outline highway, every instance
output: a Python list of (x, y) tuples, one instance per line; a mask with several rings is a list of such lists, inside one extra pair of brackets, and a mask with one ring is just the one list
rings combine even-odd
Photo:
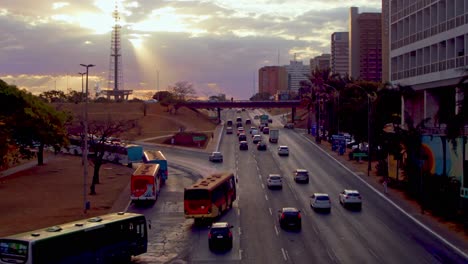
[[(280, 128), (279, 144), (267, 143), (268, 147), (267, 151), (259, 151), (255, 148), (248, 134), (249, 151), (241, 151), (238, 147), (239, 143), (235, 133), (230, 135), (223, 134), (219, 149), (224, 155), (224, 163), (212, 163), (208, 161), (208, 154), (176, 149), (163, 150), (169, 160), (175, 160), (174, 175), (170, 172), (170, 180), (164, 188), (160, 199), (153, 208), (138, 208), (130, 207), (130, 211), (144, 213), (156, 227), (151, 230), (149, 248), (149, 253), (137, 258), (139, 263), (163, 263), (178, 259), (191, 263), (466, 263), (466, 259), (451, 248), (442, 243), (435, 235), (418, 225), (350, 171), (322, 152), (308, 139), (294, 130), (284, 129), (276, 119), (270, 126)], [(204, 226), (192, 226), (193, 220), (184, 220), (183, 215), (183, 187), (189, 185), (202, 175), (221, 170), (233, 171), (238, 179), (238, 198), (233, 209), (223, 215), (219, 221), (228, 221), (233, 225), (234, 243), (232, 250), (221, 253), (213, 253), (208, 248), (207, 236), (208, 228)], [(302, 211), (302, 229), (298, 231), (286, 231), (279, 228), (277, 212), (281, 207), (296, 207)], [(338, 202), (338, 193), (346, 188), (359, 190), (363, 198), (362, 210), (351, 210), (343, 208)], [(328, 193), (332, 200), (332, 208), (330, 213), (315, 212), (310, 208), (309, 197), (314, 192)], [(283, 175), (283, 188), (279, 190), (269, 190), (266, 186), (266, 178), (271, 172)], [(292, 171), (298, 168), (308, 169), (311, 181), (307, 184), (294, 183)], [(252, 112), (237, 113), (233, 110), (223, 111), (224, 119), (233, 119), (237, 116), (254, 121), (252, 125), (258, 126), (258, 120), (254, 120)], [(173, 246), (178, 248), (171, 255), (165, 257), (156, 249), (164, 240), (161, 236), (173, 238), (165, 247)], [(287, 145), (290, 149), (290, 155), (286, 157), (277, 156), (276, 149), (280, 145)], [(263, 135), (265, 141), (268, 141), (268, 135)], [(249, 125), (244, 125), (248, 133)]]

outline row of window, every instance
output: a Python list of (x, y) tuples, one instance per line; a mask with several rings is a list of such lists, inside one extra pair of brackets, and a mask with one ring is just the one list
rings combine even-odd
[(391, 15), (392, 21), (395, 21), (410, 15), (426, 7), (431, 6), (435, 9), (437, 4), (441, 10), (449, 9), (448, 10), (447, 14), (449, 18), (462, 14), (464, 12), (468, 12), (468, 0), (449, 0), (445, 1), (433, 0), (417, 0), (419, 1), (412, 0), (408, 0), (404, 1), (400, 0), (392, 0), (391, 5), (392, 6)]
[(392, 70), (391, 76), (391, 80), (397, 80), (416, 76), (442, 71), (464, 67), (466, 64), (468, 67), (468, 55), (463, 57), (455, 58), (439, 62), (412, 68), (411, 69), (396, 71)]

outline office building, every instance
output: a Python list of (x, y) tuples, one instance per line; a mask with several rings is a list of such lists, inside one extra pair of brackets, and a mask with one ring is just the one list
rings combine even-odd
[(315, 70), (317, 68), (320, 70), (324, 70), (330, 68), (330, 63), (331, 55), (329, 54), (322, 54), (322, 55), (314, 57), (315, 58), (310, 59), (310, 68), (311, 70)]
[(334, 32), (331, 36), (331, 47), (330, 66), (332, 74), (340, 74), (342, 77), (349, 73), (349, 32)]
[(287, 82), (288, 76), (285, 67), (279, 66), (266, 66), (259, 69), (259, 93), (268, 93), (273, 96), (279, 91), (284, 91), (288, 89)]
[(349, 54), (349, 67), (351, 78), (379, 82), (382, 80), (382, 54), (381, 13), (363, 13), (359, 14), (357, 7), (350, 7)]
[(300, 82), (303, 81), (309, 81), (309, 77), (311, 73), (311, 70), (309, 65), (303, 65), (303, 61), (292, 60), (289, 65), (284, 66), (288, 75), (288, 88), (291, 93), (295, 93), (297, 94), (300, 87)]

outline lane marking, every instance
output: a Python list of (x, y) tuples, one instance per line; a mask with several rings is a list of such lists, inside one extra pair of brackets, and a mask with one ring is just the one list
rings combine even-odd
[(281, 249), (283, 256), (283, 257), (286, 262), (288, 258), (287, 257), (286, 250), (285, 252), (284, 248), (281, 248)]
[(269, 208), (270, 215), (273, 215), (272, 210), (273, 209)]
[(375, 192), (378, 195), (389, 203), (419, 226), (434, 236), (460, 255), (468, 260), (468, 254), (457, 247), (451, 243), (443, 237), (434, 231), (417, 219), (405, 211), (399, 206), (394, 202), (388, 198), (383, 193), (379, 191), (364, 180), (358, 175), (352, 171), (342, 163), (317, 145), (310, 139), (302, 135), (309, 142), (320, 151), (332, 159), (337, 163), (343, 168), (369, 188)]
[(238, 227), (238, 232), (240, 237), (242, 233), (241, 231), (241, 227)]
[(265, 187), (263, 183), (261, 185), (263, 190), (264, 188), (265, 190)]
[(269, 200), (267, 195), (265, 193), (265, 199), (268, 201)]
[(276, 225), (274, 225), (274, 227), (277, 237), (279, 235), (279, 231)]

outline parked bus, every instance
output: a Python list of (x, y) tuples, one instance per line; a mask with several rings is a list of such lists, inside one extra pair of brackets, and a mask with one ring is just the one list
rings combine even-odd
[(217, 173), (204, 178), (200, 179), (191, 186), (184, 189), (184, 210), (185, 218), (193, 218), (196, 220), (209, 219), (213, 219), (220, 216), (223, 212), (232, 207), (232, 205), (236, 198), (236, 191), (235, 176), (231, 173)]
[(157, 164), (141, 164), (134, 172), (131, 177), (131, 192), (130, 197), (133, 203), (149, 201), (154, 203), (156, 201), (160, 191), (160, 181), (161, 183), (160, 166)]
[(128, 166), (128, 167), (132, 167), (132, 163), (143, 162), (143, 147), (139, 145), (115, 142), (113, 143), (97, 143), (94, 145), (94, 149), (103, 148), (99, 150), (104, 152), (103, 159), (107, 161)]
[(145, 150), (143, 153), (143, 162), (146, 163), (155, 164), (159, 164), (160, 166), (161, 175), (162, 179), (162, 184), (166, 183), (165, 182), (168, 178), (168, 165), (166, 157), (165, 157), (161, 151), (149, 150)]
[(147, 228), (145, 215), (122, 212), (109, 214), (71, 222), (65, 224), (4, 237), (0, 239), (0, 264), (20, 263), (29, 264), (53, 264), (104, 263), (130, 263), (131, 257), (145, 253), (147, 249)]

